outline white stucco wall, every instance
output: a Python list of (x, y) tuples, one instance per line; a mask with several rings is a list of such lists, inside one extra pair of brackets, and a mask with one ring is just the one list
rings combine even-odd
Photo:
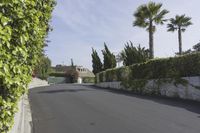
[(78, 77), (78, 81), (77, 79), (78, 84), (82, 84), (82, 78), (80, 77)]
[[(200, 89), (195, 88), (194, 86), (199, 86), (200, 88), (200, 77), (184, 77), (183, 79), (187, 80), (189, 84), (187, 86), (179, 85), (176, 86), (172, 83), (163, 83), (159, 88), (160, 93), (162, 96), (173, 97), (180, 97), (178, 98), (193, 100), (200, 101)], [(123, 89), (125, 88), (121, 85), (121, 82), (104, 82), (96, 84), (96, 86), (106, 88)], [(147, 91), (150, 92), (157, 87), (154, 82), (153, 80), (149, 80), (145, 87), (143, 88)]]

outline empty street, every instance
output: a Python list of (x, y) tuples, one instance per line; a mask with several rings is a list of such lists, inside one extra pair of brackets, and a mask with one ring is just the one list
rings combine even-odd
[(195, 102), (164, 98), (145, 96), (141, 96), (121, 91), (97, 88), (89, 85), (62, 84), (60, 85), (53, 85), (45, 87), (35, 88), (30, 90), (29, 95), (33, 119), (33, 133), (200, 133), (200, 104)]

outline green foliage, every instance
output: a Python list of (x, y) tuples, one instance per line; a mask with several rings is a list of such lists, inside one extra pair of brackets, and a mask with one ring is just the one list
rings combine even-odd
[(100, 82), (107, 82), (118, 81), (127, 80), (129, 77), (128, 78), (130, 71), (129, 67), (122, 67), (120, 68), (108, 69), (108, 70), (100, 72), (101, 73), (97, 73), (96, 77), (97, 83)]
[(139, 93), (145, 93), (144, 90), (144, 88), (148, 81), (144, 79), (134, 79), (136, 80), (129, 81), (131, 90), (134, 92)]
[(129, 45), (128, 41), (127, 44), (126, 44), (124, 49), (121, 53), (121, 56), (123, 60), (123, 64), (127, 66), (137, 63), (141, 63), (146, 61), (150, 58), (149, 55), (149, 50), (144, 48), (140, 47), (140, 45), (137, 47), (133, 46), (133, 44), (131, 41)]
[(77, 83), (77, 81), (79, 74), (76, 70), (75, 67), (72, 69), (67, 71), (66, 73), (66, 77), (69, 81), (71, 83)]
[(144, 87), (146, 84), (148, 80), (154, 80), (158, 87), (156, 88), (152, 88), (154, 89), (153, 93), (159, 94), (159, 86), (164, 82), (174, 83), (174, 85), (178, 85), (180, 84), (185, 86), (189, 83), (181, 77), (200, 76), (200, 53), (195, 53), (193, 54), (185, 55), (172, 58), (167, 58), (150, 60), (146, 62), (132, 65), (131, 66), (123, 67), (115, 69), (109, 69), (105, 71), (101, 72), (96, 75), (97, 83), (102, 82), (122, 81), (122, 85), (126, 88), (131, 88), (133, 92), (137, 92), (144, 93)]
[(175, 18), (171, 18), (170, 21), (170, 23), (166, 26), (168, 27), (168, 31), (174, 32), (175, 31), (180, 29), (183, 33), (184, 32), (188, 26), (192, 25), (191, 18), (189, 17), (184, 16), (186, 15), (179, 15), (181, 16), (177, 15), (176, 14)]
[(62, 72), (52, 72), (48, 74), (50, 75), (48, 76), (61, 77), (66, 77), (66, 73)]
[[(200, 52), (200, 42), (196, 44), (191, 48), (193, 49), (189, 49), (185, 51), (183, 51), (181, 55), (183, 55), (195, 53)], [(179, 53), (174, 53), (178, 56), (181, 54)]]
[[(162, 5), (161, 3), (149, 2), (148, 4), (144, 4), (138, 7), (138, 8), (134, 14), (135, 19), (136, 18), (133, 24), (134, 26), (138, 26), (144, 28), (148, 28), (145, 30), (149, 31), (149, 29), (150, 31), (149, 26), (152, 21), (154, 24), (163, 24), (166, 20), (164, 19), (165, 15), (169, 12), (168, 11), (164, 9), (162, 10), (161, 11)], [(155, 33), (155, 26), (153, 30)]]
[(17, 109), (17, 103), (22, 94), (25, 93), (29, 82), (31, 81), (31, 77), (34, 66), (37, 63), (39, 55), (42, 53), (45, 41), (45, 38), (50, 28), (48, 23), (51, 17), (51, 13), (55, 4), (54, 0), (4, 0), (0, 2), (0, 65), (0, 133), (6, 133), (12, 127), (13, 123), (14, 114)]
[(97, 51), (92, 48), (92, 62), (93, 72), (94, 74), (98, 73), (102, 71), (102, 67), (103, 67), (102, 63), (98, 54)]
[(140, 79), (144, 78), (149, 79), (164, 78), (179, 77), (183, 77), (196, 76), (200, 75), (200, 68), (199, 70), (200, 62), (200, 55), (198, 52), (197, 54), (193, 54), (177, 57), (171, 58), (157, 59), (151, 60), (147, 62), (130, 66), (132, 78), (136, 79)]
[[(177, 31), (178, 31), (179, 48), (179, 55), (182, 55), (182, 32), (185, 32), (186, 28), (191, 25), (192, 25), (191, 18), (189, 17), (184, 16), (186, 15), (176, 15), (175, 18), (171, 18), (170, 21), (171, 22), (167, 25), (168, 31), (172, 32)], [(186, 53), (190, 52), (191, 51), (186, 51)]]
[(112, 53), (111, 53), (106, 44), (105, 42), (104, 44), (104, 50), (102, 50), (102, 52), (104, 60), (103, 68), (104, 70), (112, 68), (115, 68), (116, 66), (116, 62), (115, 55)]
[(200, 52), (200, 42), (198, 43), (197, 44), (193, 46), (194, 51), (196, 52)]
[(83, 83), (94, 83), (95, 82), (95, 78), (93, 77), (84, 77), (83, 79)]
[(142, 28), (146, 28), (146, 29), (149, 33), (149, 42), (150, 58), (152, 58), (154, 57), (153, 40), (153, 35), (156, 30), (156, 26), (155, 25), (161, 24), (162, 26), (166, 20), (164, 18), (168, 11), (164, 9), (162, 10), (161, 11), (162, 5), (161, 3), (149, 2), (148, 4), (144, 4), (138, 7), (138, 8), (134, 14), (135, 20), (133, 23), (133, 26), (137, 26)]
[(44, 56), (45, 55), (41, 56), (36, 66), (35, 67), (34, 71), (36, 76), (41, 79), (47, 79), (49, 75), (51, 67), (51, 62), (49, 58)]
[(180, 55), (180, 52), (176, 52), (175, 55), (177, 56), (190, 54), (194, 52), (194, 51), (191, 50), (191, 49), (187, 49), (189, 50), (183, 51), (182, 51)]

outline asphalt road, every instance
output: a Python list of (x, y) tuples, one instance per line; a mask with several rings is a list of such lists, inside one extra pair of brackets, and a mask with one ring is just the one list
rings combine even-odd
[(194, 102), (171, 99), (150, 97), (151, 96), (141, 96), (118, 91), (96, 88), (91, 86), (71, 85), (51, 85), (53, 86), (37, 88), (30, 90), (29, 97), (32, 111), (33, 121), (33, 133), (200, 133), (200, 104)]

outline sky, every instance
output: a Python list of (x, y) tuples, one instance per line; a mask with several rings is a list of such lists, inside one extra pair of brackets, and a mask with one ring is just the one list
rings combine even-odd
[[(119, 53), (124, 48), (124, 44), (128, 41), (132, 41), (136, 47), (139, 44), (144, 47), (148, 48), (148, 33), (145, 29), (137, 27), (133, 27), (133, 23), (134, 19), (133, 14), (136, 10), (141, 4), (145, 4), (149, 2), (149, 0), (57, 0), (57, 5), (54, 10), (51, 22), (51, 26), (53, 27), (53, 31), (49, 33), (48, 38), (50, 42), (45, 50), (47, 55), (51, 59), (53, 67), (57, 64), (71, 65), (71, 57), (73, 60), (75, 65), (83, 66), (92, 70), (92, 61), (91, 57), (92, 47), (97, 50), (102, 60), (102, 55), (101, 51), (104, 47), (104, 41), (108, 45), (109, 49), (115, 54)], [(191, 17), (193, 25), (187, 28), (186, 32), (183, 33), (183, 50), (187, 50), (200, 41), (200, 19), (199, 10), (200, 0), (154, 0), (154, 2), (159, 2), (163, 3), (163, 9), (170, 11), (166, 16), (167, 19), (173, 17), (178, 14), (179, 15), (185, 14), (187, 16)], [(157, 26), (157, 29), (154, 35), (154, 45), (155, 57), (165, 57), (174, 56), (174, 52), (178, 52), (178, 41), (177, 32), (167, 32), (166, 24), (161, 26)]]

